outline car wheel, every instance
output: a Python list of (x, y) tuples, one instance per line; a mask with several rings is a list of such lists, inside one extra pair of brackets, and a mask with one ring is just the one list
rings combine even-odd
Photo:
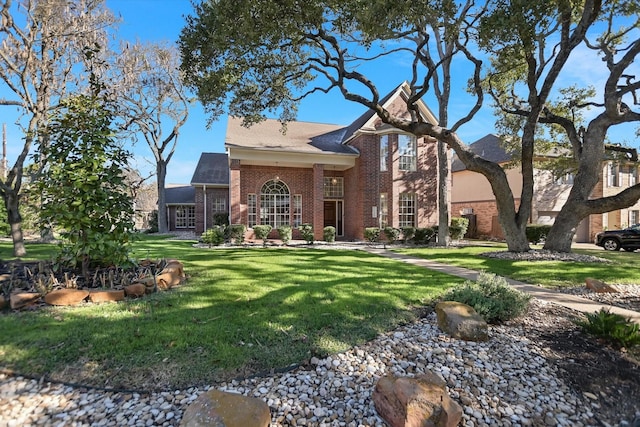
[(605, 238), (607, 239), (603, 240), (602, 245), (605, 250), (613, 251), (617, 251), (620, 249), (620, 245), (618, 241), (616, 239), (612, 238)]

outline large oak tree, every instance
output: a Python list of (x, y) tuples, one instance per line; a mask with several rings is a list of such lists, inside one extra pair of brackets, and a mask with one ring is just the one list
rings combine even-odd
[[(181, 36), (183, 68), (205, 107), (214, 118), (225, 111), (244, 117), (247, 124), (259, 121), (267, 114), (277, 114), (284, 121), (294, 119), (298, 102), (311, 93), (338, 89), (347, 100), (357, 102), (373, 110), (385, 122), (416, 135), (427, 135), (448, 143), (468, 169), (483, 174), (490, 182), (498, 205), (499, 217), (510, 251), (525, 251), (530, 249), (524, 229), (531, 215), (533, 190), (533, 157), (536, 131), (541, 123), (552, 120), (549, 97), (559, 90), (557, 76), (574, 50), (584, 44), (590, 29), (603, 20), (623, 16), (635, 16), (632, 2), (609, 3), (605, 10), (598, 1), (570, 2), (562, 0), (545, 2), (490, 0), (481, 6), (453, 1), (407, 1), (373, 0), (363, 7), (360, 1), (284, 1), (277, 4), (267, 1), (220, 1), (198, 4), (195, 17), (190, 17)], [(529, 91), (518, 111), (524, 118), (521, 128), (521, 167), (523, 183), (518, 205), (501, 166), (470, 152), (455, 132), (461, 125), (468, 122), (482, 104), (481, 63), (477, 56), (481, 48), (493, 55), (494, 81), (502, 73), (525, 69), (521, 74), (512, 73), (512, 88), (522, 82)], [(573, 151), (585, 159), (576, 177), (585, 187), (574, 191), (569, 204), (576, 212), (571, 216), (563, 209), (548, 240), (550, 248), (569, 251), (572, 232), (571, 221), (588, 214), (628, 206), (638, 199), (636, 189), (628, 190), (600, 205), (587, 199), (593, 186), (592, 179), (602, 158), (605, 130), (616, 122), (636, 120), (636, 116), (622, 100), (638, 89), (632, 78), (624, 85), (624, 70), (637, 54), (637, 42), (631, 41), (624, 51), (617, 49), (611, 55), (611, 73), (602, 105), (610, 105), (597, 126), (589, 127)], [(474, 102), (454, 125), (445, 128), (447, 116), (439, 111), (445, 121), (438, 126), (426, 123), (417, 115), (410, 120), (403, 120), (382, 108), (376, 83), (363, 71), (370, 62), (380, 63), (399, 54), (411, 64), (406, 79), (411, 85), (412, 95), (407, 102), (409, 110), (435, 86), (434, 78), (439, 75), (445, 87), (453, 82), (444, 72), (453, 53), (461, 53), (473, 65), (465, 68)], [(426, 54), (427, 50), (438, 45), (433, 33), (445, 35), (444, 41), (452, 43), (454, 50), (439, 56)], [(606, 48), (621, 46), (612, 26), (604, 28), (612, 39)], [(567, 122), (556, 118), (556, 122), (571, 132)], [(570, 232), (563, 232), (561, 224), (568, 224)], [(474, 49), (468, 42), (476, 40), (480, 42)], [(551, 49), (545, 44), (557, 40)], [(457, 30), (446, 33), (447, 26)], [(621, 84), (625, 89), (615, 91)]]

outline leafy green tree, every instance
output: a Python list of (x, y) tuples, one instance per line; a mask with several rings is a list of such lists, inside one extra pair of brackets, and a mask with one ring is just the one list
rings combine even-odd
[(105, 6), (104, 1), (80, 0), (73, 2), (62, 0), (3, 0), (0, 4), (0, 79), (4, 90), (0, 105), (19, 110), (21, 116), (16, 124), (24, 135), (23, 144), (13, 165), (9, 166), (7, 175), (0, 180), (0, 195), (4, 201), (11, 230), (15, 256), (25, 256), (26, 252), (23, 239), (22, 223), (23, 219), (20, 207), (26, 161), (35, 144), (46, 145), (43, 131), (51, 109), (72, 90), (86, 86), (87, 79), (78, 66), (84, 61), (83, 49), (99, 40), (106, 40), (106, 29), (115, 22), (115, 17)]
[(129, 154), (115, 140), (112, 128), (113, 113), (103, 97), (95, 94), (73, 96), (63, 100), (50, 119), (48, 130), (49, 145), (40, 148), (44, 167), (40, 187), (42, 194), (42, 218), (44, 222), (61, 230), (62, 259), (73, 266), (81, 263), (82, 275), (86, 276), (91, 265), (122, 265), (128, 261), (128, 246), (134, 226), (132, 202), (128, 193), (127, 182), (123, 172), (126, 168)]
[[(570, 160), (553, 167), (576, 171), (574, 183), (567, 201), (559, 213), (546, 239), (544, 249), (568, 253), (576, 229), (581, 220), (589, 215), (602, 213), (631, 206), (640, 198), (640, 185), (636, 184), (614, 196), (593, 198), (592, 193), (599, 179), (607, 143), (607, 134), (613, 127), (640, 121), (640, 113), (631, 106), (638, 105), (640, 82), (635, 76), (633, 64), (640, 51), (640, 14), (640, 6), (637, 1), (618, 0), (606, 2), (588, 0), (580, 2), (552, 1), (540, 2), (499, 0), (493, 3), (491, 13), (484, 17), (479, 32), (481, 45), (492, 55), (487, 77), (489, 91), (501, 116), (500, 124), (505, 134), (510, 135), (519, 152), (523, 183), (519, 210), (514, 211), (512, 201), (499, 201), (501, 217), (518, 215), (518, 227), (524, 227), (532, 212), (533, 180), (533, 160), (535, 152), (546, 152), (554, 144), (569, 155)], [(572, 85), (567, 87), (561, 86), (563, 72), (567, 71), (570, 55), (580, 54), (587, 73), (592, 64), (605, 63), (607, 74), (601, 87)]]
[[(256, 1), (228, 1), (206, 2), (196, 6), (196, 17), (189, 17), (180, 42), (187, 83), (196, 89), (198, 96), (213, 119), (226, 110), (232, 115), (242, 117), (247, 125), (261, 121), (265, 113), (278, 114), (283, 121), (294, 120), (299, 100), (313, 93), (338, 89), (345, 99), (359, 103), (375, 111), (384, 122), (417, 136), (428, 135), (438, 140), (438, 170), (439, 244), (447, 245), (450, 203), (449, 177), (450, 151), (445, 144), (448, 138), (456, 138), (455, 131), (470, 120), (479, 109), (483, 99), (479, 72), (481, 64), (468, 46), (471, 41), (471, 26), (484, 7), (474, 7), (474, 1), (382, 0), (368, 2), (365, 9), (359, 1), (311, 1), (303, 3), (291, 0), (282, 2)], [(360, 71), (369, 62), (389, 64), (392, 60), (407, 61), (413, 62), (412, 72), (406, 77), (412, 93), (406, 101), (412, 116), (410, 120), (385, 109), (376, 84)], [(468, 109), (455, 109), (459, 116), (449, 126), (452, 67), (459, 68), (462, 61), (470, 64), (470, 78), (474, 85)], [(415, 103), (429, 92), (433, 93), (438, 104), (439, 126), (435, 126), (419, 114)]]
[[(603, 3), (591, 0), (580, 2), (553, 1), (543, 2), (492, 0), (479, 5), (474, 2), (413, 0), (409, 1), (373, 0), (365, 8), (356, 0), (298, 2), (294, 0), (275, 2), (265, 0), (243, 1), (220, 0), (198, 4), (181, 35), (180, 44), (187, 83), (194, 88), (213, 119), (224, 112), (244, 118), (247, 125), (258, 122), (268, 114), (278, 115), (282, 121), (294, 120), (299, 101), (310, 94), (336, 89), (348, 100), (359, 103), (375, 111), (383, 122), (418, 136), (427, 135), (447, 143), (469, 170), (482, 173), (491, 184), (498, 205), (499, 220), (511, 251), (529, 251), (525, 228), (532, 211), (534, 142), (540, 124), (553, 122), (566, 131), (574, 153), (580, 158), (577, 178), (582, 188), (576, 184), (570, 202), (557, 219), (557, 239), (550, 234), (547, 244), (557, 250), (569, 250), (576, 219), (637, 201), (640, 190), (632, 189), (600, 203), (588, 199), (604, 153), (603, 144), (607, 129), (614, 124), (638, 120), (638, 113), (631, 110), (639, 83), (625, 71), (637, 56), (638, 40), (628, 40), (637, 35), (637, 2), (621, 1)], [(518, 113), (522, 119), (519, 123), (520, 165), (523, 177), (521, 194), (514, 196), (502, 167), (471, 152), (456, 134), (457, 130), (472, 119), (483, 103), (486, 86), (502, 110)], [(580, 105), (585, 107), (599, 105), (604, 109), (597, 119), (582, 130), (565, 115), (554, 118), (549, 95), (562, 92), (557, 83), (560, 71), (566, 68), (568, 59), (578, 46), (594, 51), (592, 61), (600, 61), (599, 54), (606, 60), (610, 75), (605, 84), (602, 102)], [(384, 108), (376, 85), (365, 73), (369, 63), (388, 66), (392, 58), (412, 64), (406, 80), (411, 85), (406, 107), (415, 114), (408, 120)], [(448, 92), (454, 83), (467, 90), (471, 97), (468, 109), (455, 109), (460, 117), (449, 126)], [(426, 121), (416, 112), (415, 103), (433, 92), (440, 105), (438, 125)], [(476, 53), (482, 49), (490, 55), (494, 69), (484, 87), (480, 78), (487, 71)], [(468, 71), (462, 83), (454, 79), (450, 67)], [(508, 105), (501, 101), (522, 89), (525, 94)], [(601, 22), (604, 34), (589, 40)], [(617, 26), (619, 18), (627, 19), (627, 26)]]

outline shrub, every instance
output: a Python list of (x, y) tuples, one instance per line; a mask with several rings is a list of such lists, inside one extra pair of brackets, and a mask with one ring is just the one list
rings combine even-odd
[(233, 224), (226, 228), (228, 229), (227, 235), (229, 240), (233, 241), (233, 243), (237, 245), (241, 245), (244, 241), (244, 237), (246, 230), (246, 226), (243, 224)]
[(314, 241), (314, 235), (313, 226), (310, 224), (303, 224), (299, 226), (299, 230), (301, 233), (302, 237), (308, 244), (312, 244)]
[(602, 309), (595, 313), (586, 313), (587, 320), (578, 323), (584, 331), (590, 334), (607, 340), (616, 345), (629, 348), (640, 344), (640, 325), (634, 323), (629, 319), (605, 309)]
[(277, 231), (280, 239), (283, 243), (283, 244), (287, 245), (291, 239), (292, 237), (292, 230), (291, 226), (287, 225), (283, 225), (283, 226), (278, 227)]
[(452, 239), (462, 239), (466, 233), (469, 225), (469, 219), (462, 217), (452, 217), (451, 222), (449, 228), (449, 234)]
[(413, 238), (415, 234), (415, 228), (413, 227), (403, 227), (401, 228), (403, 239), (403, 241), (406, 243), (412, 239), (414, 239)]
[(528, 306), (530, 296), (509, 286), (505, 279), (490, 273), (481, 272), (476, 283), (469, 280), (447, 292), (443, 298), (446, 300), (455, 301), (466, 304), (472, 307), (489, 323), (499, 323), (516, 317), (524, 313)]
[(383, 230), (386, 239), (389, 244), (393, 244), (397, 240), (398, 240), (400, 234), (400, 230), (396, 228), (390, 227), (385, 227)]
[(209, 245), (209, 247), (214, 246), (218, 246), (223, 243), (224, 243), (225, 239), (225, 227), (217, 225), (213, 227), (206, 230), (201, 236), (201, 241), (204, 243)]
[(328, 226), (323, 228), (323, 237), (326, 242), (335, 242), (336, 232), (336, 228), (332, 226)]
[(414, 242), (418, 244), (427, 244), (434, 237), (435, 233), (434, 229), (430, 227), (425, 228), (416, 228), (414, 235)]
[(223, 213), (219, 212), (213, 214), (213, 221), (214, 225), (219, 225), (217, 226), (225, 225), (223, 226), (229, 225), (228, 217), (228, 213)]
[(525, 230), (527, 238), (530, 243), (537, 244), (546, 239), (546, 235), (547, 236), (552, 226), (548, 225), (532, 224), (526, 226), (526, 230)]
[(268, 239), (268, 236), (272, 229), (272, 225), (255, 225), (253, 228), (256, 238), (261, 240), (263, 241), (263, 245), (266, 246), (266, 243)]
[(380, 233), (381, 232), (380, 228), (376, 227), (366, 227), (364, 231), (364, 236), (367, 241), (371, 243), (374, 243), (379, 241)]

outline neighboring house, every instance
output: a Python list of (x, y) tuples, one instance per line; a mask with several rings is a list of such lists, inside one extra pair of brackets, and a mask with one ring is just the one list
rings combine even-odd
[[(227, 154), (203, 153), (191, 183), (196, 190), (193, 225), (195, 233), (201, 233), (212, 225), (213, 215), (224, 207), (228, 210), (230, 223), (247, 225), (249, 232), (248, 238), (252, 238), (251, 228), (257, 224), (268, 224), (275, 228), (285, 224), (294, 227), (294, 238), (300, 237), (295, 227), (305, 223), (313, 225), (316, 239), (322, 240), (324, 226), (334, 226), (338, 237), (345, 240), (363, 240), (365, 227), (392, 226), (428, 227), (437, 224), (437, 193), (438, 183), (436, 141), (430, 138), (417, 138), (384, 124), (372, 111), (368, 111), (348, 126), (303, 122), (288, 122), (285, 130), (278, 120), (268, 120), (247, 128), (241, 125), (241, 119), (229, 117), (225, 143)], [(394, 114), (409, 116), (404, 101), (408, 95), (408, 85), (404, 83), (382, 99), (381, 103)], [(425, 121), (436, 124), (436, 119), (426, 106), (420, 102), (419, 111)]]
[[(462, 162), (455, 155), (452, 164), (452, 215), (463, 215), (469, 218), (474, 225), (471, 229), (472, 237), (480, 237), (503, 238), (503, 233), (499, 224), (496, 202), (489, 181), (481, 174), (467, 170)], [(567, 199), (573, 183), (573, 174), (557, 176), (550, 170), (534, 168), (534, 195), (530, 223), (551, 225)], [(637, 181), (637, 155), (633, 149), (623, 149), (612, 146), (607, 151), (608, 159), (604, 159), (599, 181), (591, 197), (596, 198), (616, 194)], [(574, 239), (578, 242), (593, 242), (595, 234), (607, 228), (617, 228), (639, 222), (640, 203), (632, 207), (603, 214), (593, 215), (583, 220), (578, 227)], [(519, 167), (507, 167), (512, 157), (501, 146), (499, 137), (490, 134), (468, 146), (473, 152), (486, 159), (503, 165), (508, 181), (513, 193), (516, 205), (520, 203), (520, 198), (522, 187), (522, 177)], [(538, 161), (547, 160), (561, 156), (557, 151), (536, 157)]]

